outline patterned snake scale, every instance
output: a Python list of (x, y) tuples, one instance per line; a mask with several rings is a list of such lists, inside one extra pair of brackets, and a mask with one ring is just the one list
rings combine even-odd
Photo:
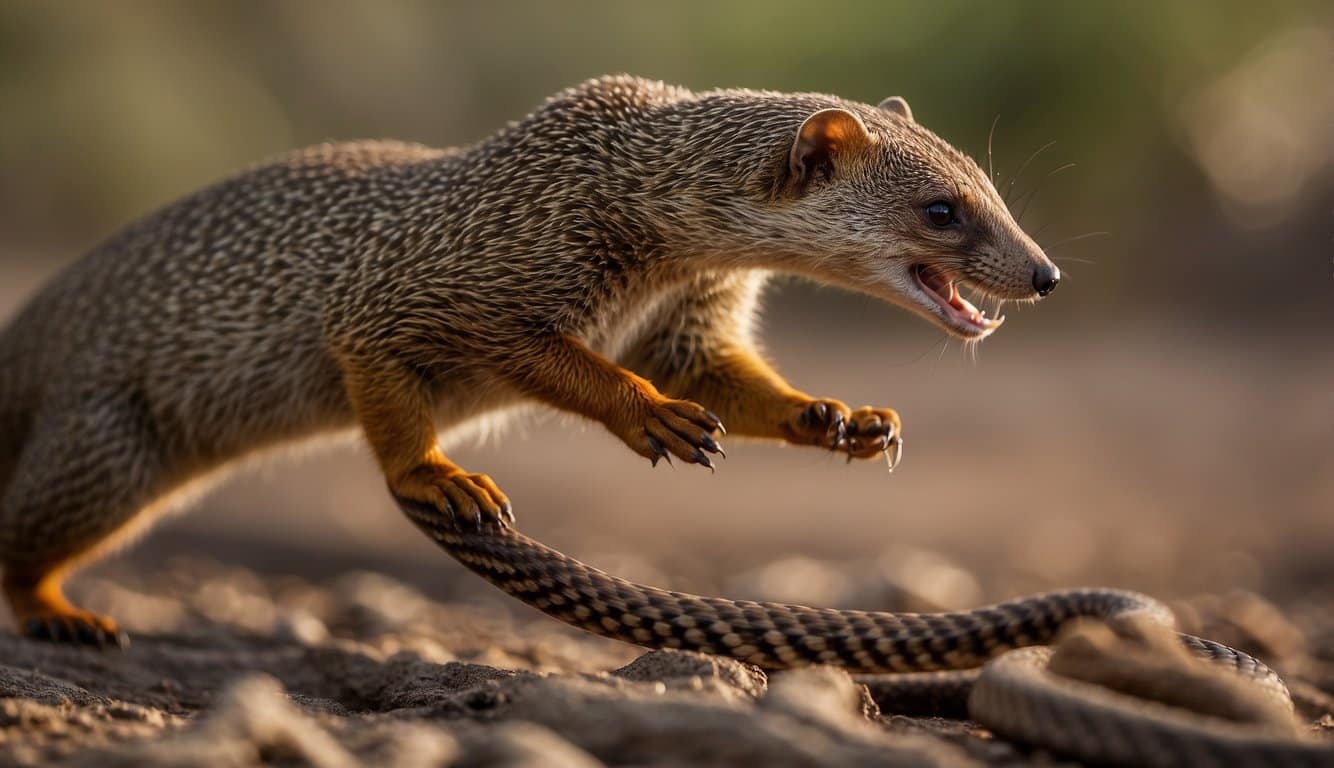
[[(898, 613), (843, 610), (697, 596), (640, 585), (599, 571), (508, 528), (475, 529), (416, 502), (396, 499), (403, 511), (453, 558), (503, 591), (561, 621), (589, 632), (644, 647), (688, 650), (734, 658), (770, 671), (826, 663), (861, 675), (880, 701), (933, 699), (945, 713), (965, 714), (1003, 737), (1090, 762), (1142, 766), (1334, 766), (1334, 748), (1124, 695), (1046, 671), (1049, 648), (1037, 647), (1052, 641), (1063, 625), (1079, 616), (1109, 620), (1140, 616), (1171, 626), (1175, 621), (1168, 607), (1136, 592), (1093, 588), (1044, 593), (967, 611), (942, 613)], [(1209, 640), (1182, 634), (1181, 641), (1197, 655), (1236, 672), (1291, 708), (1287, 687), (1273, 670), (1248, 654)]]

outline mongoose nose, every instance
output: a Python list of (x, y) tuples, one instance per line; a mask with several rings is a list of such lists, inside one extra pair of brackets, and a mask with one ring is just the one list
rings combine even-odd
[(1054, 265), (1048, 264), (1040, 266), (1034, 271), (1032, 281), (1033, 287), (1041, 297), (1045, 297), (1055, 290), (1060, 281), (1060, 274), (1059, 269)]

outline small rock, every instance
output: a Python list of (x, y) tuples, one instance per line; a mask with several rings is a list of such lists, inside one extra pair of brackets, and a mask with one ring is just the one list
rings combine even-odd
[(767, 709), (783, 712), (801, 719), (842, 728), (861, 725), (866, 720), (880, 716), (879, 709), (864, 686), (855, 683), (844, 670), (826, 666), (817, 666), (775, 674), (770, 682), (768, 694), (760, 704)]
[(380, 574), (370, 573), (355, 573), (340, 579), (335, 588), (337, 592), (345, 596), (347, 619), (358, 634), (369, 635), (395, 631), (418, 622), (429, 613), (430, 603), (420, 592), (396, 580)]
[(601, 768), (605, 764), (547, 728), (532, 723), (516, 722), (498, 726), (494, 729), (492, 741), (477, 754), (469, 758), (468, 765), (481, 766), (488, 768)]
[(456, 765), (462, 751), (457, 739), (442, 727), (422, 722), (391, 722), (371, 726), (364, 730), (344, 731), (341, 735), (347, 748), (356, 753), (362, 766), (381, 766), (396, 768), (443, 768)]
[(656, 650), (644, 654), (622, 668), (615, 670), (612, 674), (623, 679), (640, 682), (662, 682), (670, 687), (703, 688), (703, 680), (709, 679), (719, 681), (753, 699), (763, 696), (767, 688), (767, 678), (764, 672), (752, 665), (729, 658), (686, 651)]
[(223, 766), (246, 766), (274, 762), (297, 763), (319, 768), (353, 768), (358, 762), (331, 735), (290, 703), (277, 680), (260, 675), (252, 675), (242, 679), (224, 692), (217, 706), (193, 727), (176, 736), (159, 741), (134, 743), (90, 756), (85, 764), (101, 766), (152, 766), (165, 767), (202, 765)]
[(291, 609), (280, 614), (274, 628), (275, 635), (281, 639), (290, 640), (303, 645), (318, 645), (329, 638), (329, 631), (323, 622), (316, 616), (308, 611), (301, 609)]
[(17, 727), (27, 729), (64, 719), (59, 710), (52, 706), (28, 700), (15, 698), (0, 699), (0, 728)]
[(382, 711), (437, 704), (460, 692), (476, 688), (490, 681), (513, 677), (515, 673), (487, 666), (457, 662), (440, 665), (423, 661), (411, 654), (398, 654), (388, 660), (380, 671), (382, 686), (377, 696), (367, 703), (373, 708)]
[(163, 727), (166, 721), (163, 712), (156, 709), (126, 702), (116, 701), (107, 706), (105, 711), (110, 718), (139, 722), (156, 727)]
[[(860, 585), (859, 594), (848, 594), (848, 598), (857, 600), (852, 604), (922, 612), (965, 609), (978, 605), (982, 599), (982, 589), (977, 579), (971, 572), (936, 552), (924, 549), (913, 548), (889, 552), (879, 558), (872, 570), (876, 578), (867, 579)], [(872, 600), (879, 594), (893, 593), (896, 602), (891, 604), (883, 596), (878, 603)]]

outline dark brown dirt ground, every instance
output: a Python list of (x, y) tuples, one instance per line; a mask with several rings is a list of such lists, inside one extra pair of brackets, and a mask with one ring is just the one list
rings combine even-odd
[[(80, 591), (92, 602), (114, 609), (136, 633), (131, 648), (123, 653), (56, 647), (0, 634), (0, 763), (20, 765), (136, 766), (235, 765), (391, 766), (960, 765), (1046, 765), (1055, 758), (1000, 741), (970, 723), (882, 715), (865, 692), (840, 670), (817, 669), (767, 675), (746, 665), (689, 654), (641, 651), (576, 632), (509, 602), (435, 601), (400, 581), (370, 572), (350, 573), (323, 583), (267, 575), (197, 559), (178, 558), (154, 572), (123, 563), (109, 577), (84, 580)], [(1311, 698), (1334, 692), (1334, 595), (1312, 595), (1279, 608), (1253, 594), (1241, 593), (1177, 602), (1186, 628), (1254, 650), (1272, 661)], [(863, 565), (809, 560), (770, 563), (738, 578), (736, 588), (763, 594), (781, 573), (844, 586), (829, 596), (836, 603), (920, 609), (966, 596), (966, 592), (929, 596), (888, 572), (870, 580)], [(1303, 722), (1334, 739), (1333, 696), (1303, 711)], [(455, 567), (441, 566), (450, 579), (474, 587)], [(938, 557), (935, 568), (956, 567)]]

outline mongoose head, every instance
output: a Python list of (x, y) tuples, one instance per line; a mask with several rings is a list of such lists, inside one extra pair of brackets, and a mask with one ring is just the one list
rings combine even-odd
[(907, 308), (959, 337), (976, 341), (1000, 327), (1004, 317), (991, 318), (960, 295), (959, 287), (971, 287), (984, 296), (1004, 300), (1035, 300), (1052, 292), (1060, 279), (1059, 270), (1016, 222), (987, 174), (973, 160), (916, 122), (906, 101), (893, 96), (876, 107), (857, 105), (821, 109), (805, 118), (792, 138), (776, 199), (797, 226), (787, 233), (819, 262), (804, 270)]

